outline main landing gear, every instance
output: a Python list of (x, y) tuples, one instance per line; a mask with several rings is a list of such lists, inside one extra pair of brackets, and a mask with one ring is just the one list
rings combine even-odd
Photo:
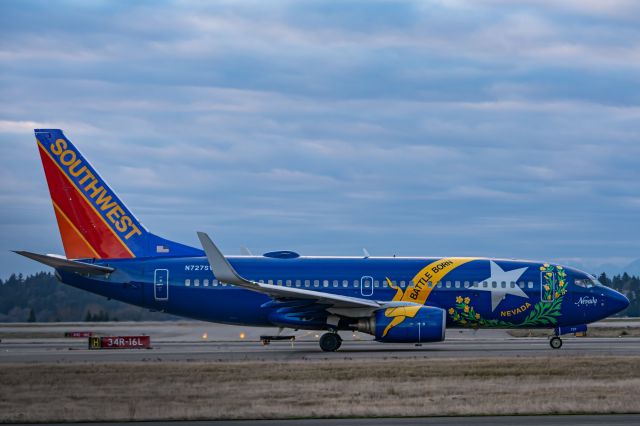
[(322, 335), (319, 342), (321, 349), (326, 352), (332, 352), (337, 350), (341, 346), (342, 340), (340, 336), (335, 332), (329, 332)]
[(563, 343), (561, 338), (560, 337), (556, 335), (557, 336), (552, 337), (549, 342), (552, 349), (559, 349), (561, 348)]

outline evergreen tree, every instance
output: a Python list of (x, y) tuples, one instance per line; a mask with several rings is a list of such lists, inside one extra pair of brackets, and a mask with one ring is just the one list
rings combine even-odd
[(607, 276), (605, 272), (604, 272), (599, 276), (598, 280), (600, 283), (606, 286), (610, 286), (611, 285), (611, 281)]
[(33, 323), (36, 322), (36, 318), (35, 313), (33, 309), (32, 307), (29, 314), (28, 321), (29, 323)]

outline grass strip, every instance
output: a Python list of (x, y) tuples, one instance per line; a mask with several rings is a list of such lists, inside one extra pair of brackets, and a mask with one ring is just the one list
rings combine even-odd
[(541, 414), (616, 413), (640, 412), (640, 399), (636, 396), (640, 385), (640, 356), (620, 357), (597, 356), (569, 357), (433, 359), (424, 358), (376, 360), (227, 362), (168, 362), (37, 364), (0, 364), (0, 422), (126, 421), (133, 420), (265, 419), (324, 417), (346, 417)]

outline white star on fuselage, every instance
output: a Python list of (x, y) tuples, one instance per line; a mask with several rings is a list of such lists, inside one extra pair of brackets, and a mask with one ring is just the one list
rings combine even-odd
[[(494, 311), (498, 305), (506, 296), (508, 294), (521, 297), (528, 298), (528, 295), (516, 284), (521, 275), (526, 271), (527, 267), (513, 270), (506, 272), (498, 265), (494, 262), (490, 261), (491, 276), (469, 287), (471, 289), (491, 292), (492, 311)], [(506, 288), (502, 288), (502, 282), (506, 282)], [(511, 282), (516, 282), (515, 286), (511, 288)], [(484, 282), (487, 282), (487, 287), (484, 287)], [(495, 288), (493, 285), (494, 281), (496, 284)]]

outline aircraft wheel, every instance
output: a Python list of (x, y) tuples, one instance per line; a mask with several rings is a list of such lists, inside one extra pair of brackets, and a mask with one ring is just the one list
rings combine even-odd
[(322, 335), (319, 342), (320, 347), (323, 351), (330, 352), (336, 351), (340, 347), (342, 340), (338, 334), (330, 332)]
[(549, 342), (552, 349), (557, 349), (561, 348), (563, 343), (560, 337), (556, 336), (555, 336), (551, 338), (550, 342)]

